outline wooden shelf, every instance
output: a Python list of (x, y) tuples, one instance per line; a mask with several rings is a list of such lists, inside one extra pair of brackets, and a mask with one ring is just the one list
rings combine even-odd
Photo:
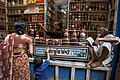
[(70, 20), (70, 22), (86, 22), (97, 23), (107, 23), (109, 21), (88, 21), (76, 20)]
[(43, 5), (44, 7), (44, 3), (36, 3), (38, 4), (34, 3), (33, 4), (21, 5), (9, 6), (6, 7), (9, 8), (25, 8), (31, 6), (38, 6)]
[[(86, 30), (83, 32), (95, 32), (96, 33), (98, 31), (94, 30)], [(81, 32), (81, 30), (76, 30), (76, 32)], [(67, 30), (72, 32), (74, 30)]]
[(76, 12), (80, 13), (79, 12), (92, 13), (108, 13), (110, 11), (106, 10), (96, 11), (79, 11), (75, 10), (77, 11), (70, 11), (70, 13)]
[(44, 14), (44, 12), (34, 12), (32, 13), (24, 13), (24, 15), (33, 15), (40, 14)]
[(97, 3), (95, 2), (104, 3), (102, 2), (106, 3), (104, 2), (108, 3), (110, 1), (106, 0), (84, 0), (78, 1), (80, 0), (76, 1), (72, 1), (69, 3), (73, 3), (82, 2), (91, 2), (92, 3), (94, 2)]

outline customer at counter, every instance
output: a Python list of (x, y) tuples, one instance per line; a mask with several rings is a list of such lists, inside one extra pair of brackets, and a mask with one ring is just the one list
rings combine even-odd
[(50, 57), (50, 56), (48, 52), (49, 52), (49, 47), (47, 47), (46, 50), (46, 56), (47, 58), (44, 62), (43, 59), (39, 57), (35, 57), (34, 60), (34, 70), (35, 76), (35, 80), (48, 80), (48, 76), (47, 71), (46, 72), (48, 65), (49, 67), (50, 61), (49, 63)]
[(87, 38), (87, 39), (89, 43), (91, 48), (90, 47), (91, 59), (86, 65), (88, 67), (94, 68), (102, 65), (105, 66), (110, 66), (110, 64), (112, 61), (114, 55), (113, 52), (113, 46), (116, 42), (116, 44), (120, 42), (120, 39), (117, 37), (113, 36), (113, 35), (108, 33), (108, 29), (104, 27), (100, 27), (99, 30), (99, 37), (97, 37), (95, 41), (90, 37)]
[(38, 23), (39, 26), (40, 24), (40, 28), (41, 26), (43, 30), (47, 32), (45, 33), (51, 37), (49, 38), (63, 38), (64, 36), (64, 31), (61, 29), (63, 28), (62, 25), (62, 21), (58, 21), (60, 22), (57, 21), (55, 22), (54, 23), (54, 31), (49, 31), (43, 27), (45, 26), (42, 25), (42, 23)]
[(2, 59), (1, 58), (2, 62), (2, 69), (1, 69), (3, 76), (2, 75), (2, 80), (30, 80), (30, 74), (29, 65), (29, 61), (27, 53), (29, 50), (29, 56), (30, 54), (32, 58), (33, 56), (33, 42), (32, 37), (31, 37), (26, 34), (25, 33), (26, 23), (23, 21), (21, 20), (16, 22), (15, 21), (14, 26), (16, 31), (14, 33), (8, 34), (5, 38), (3, 42), (3, 46), (2, 51), (4, 53), (1, 53)]

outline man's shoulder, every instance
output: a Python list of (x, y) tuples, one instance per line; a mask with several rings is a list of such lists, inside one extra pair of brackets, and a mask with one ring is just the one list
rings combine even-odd
[(114, 37), (113, 34), (108, 34), (104, 37), (107, 38), (108, 37), (109, 38), (110, 37)]

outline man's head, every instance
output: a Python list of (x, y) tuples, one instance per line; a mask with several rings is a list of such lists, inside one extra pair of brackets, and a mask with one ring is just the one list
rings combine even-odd
[(59, 21), (55, 21), (54, 24), (55, 31), (56, 30), (62, 29), (62, 21), (57, 22)]
[(98, 35), (99, 37), (103, 37), (108, 34), (108, 29), (105, 27), (100, 27), (98, 31)]

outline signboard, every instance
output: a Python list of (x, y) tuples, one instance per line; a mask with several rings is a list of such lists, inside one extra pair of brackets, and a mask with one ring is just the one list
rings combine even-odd
[[(56, 46), (52, 47), (54, 46), (49, 46), (50, 48), (49, 54), (53, 57), (57, 59), (63, 59), (64, 58), (66, 60), (71, 60), (69, 59), (73, 60), (77, 60), (75, 59), (80, 60), (84, 60), (84, 61), (88, 60), (89, 55), (88, 52), (88, 47), (72, 47), (68, 46), (70, 47), (60, 46)], [(47, 46), (34, 46), (34, 51), (35, 55), (40, 56), (41, 56), (45, 55), (45, 51)]]

